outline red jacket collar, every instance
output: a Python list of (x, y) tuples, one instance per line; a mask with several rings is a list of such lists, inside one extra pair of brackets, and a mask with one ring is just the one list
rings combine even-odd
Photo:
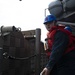
[(56, 29), (64, 29), (66, 27), (64, 26), (53, 26), (50, 31), (50, 32)]

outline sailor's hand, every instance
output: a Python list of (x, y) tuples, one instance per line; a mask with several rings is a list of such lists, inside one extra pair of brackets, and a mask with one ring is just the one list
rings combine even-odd
[(44, 68), (40, 74), (41, 75), (50, 75), (50, 71), (46, 68)]

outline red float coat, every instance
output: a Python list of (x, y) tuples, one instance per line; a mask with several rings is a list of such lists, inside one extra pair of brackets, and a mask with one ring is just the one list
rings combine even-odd
[(64, 54), (65, 54), (73, 50), (75, 50), (75, 46), (74, 48), (75, 44), (75, 36), (73, 35), (72, 34), (70, 31), (64, 29), (64, 26), (53, 26), (51, 30), (48, 32), (47, 36), (47, 40), (49, 49), (46, 50), (46, 53), (49, 58), (52, 48), (52, 47), (54, 40), (55, 33), (59, 30), (63, 32), (69, 36), (69, 43), (67, 47), (67, 49)]

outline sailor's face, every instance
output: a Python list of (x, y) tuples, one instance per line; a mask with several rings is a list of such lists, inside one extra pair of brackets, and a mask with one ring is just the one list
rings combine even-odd
[(45, 26), (48, 31), (50, 31), (53, 26), (54, 26), (54, 22), (48, 22), (50, 23), (46, 23)]

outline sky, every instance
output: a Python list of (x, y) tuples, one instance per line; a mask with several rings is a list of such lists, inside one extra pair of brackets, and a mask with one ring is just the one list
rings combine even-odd
[[(34, 29), (40, 28), (41, 30), (41, 41), (45, 42), (44, 41), (44, 40), (46, 37), (47, 31), (43, 23), (45, 16), (45, 9), (48, 8), (49, 3), (55, 0), (21, 0), (23, 1), (15, 0), (0, 0), (0, 26), (11, 26), (20, 27), (21, 29), (21, 31), (36, 30)], [(46, 14), (50, 14), (47, 10)]]

